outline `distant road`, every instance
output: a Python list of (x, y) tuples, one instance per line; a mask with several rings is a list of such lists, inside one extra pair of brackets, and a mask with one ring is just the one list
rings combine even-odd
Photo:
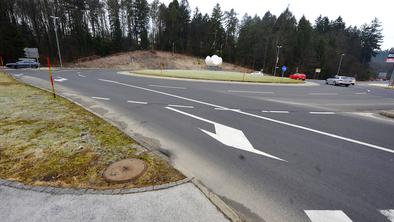
[[(374, 113), (382, 109), (394, 109), (394, 90), (387, 90), (365, 85), (346, 87), (326, 86), (323, 81), (313, 81), (321, 85), (304, 87), (233, 84), (160, 79), (120, 75), (114, 70), (79, 70), (70, 69), (54, 72), (56, 85), (73, 91), (74, 97), (89, 98), (104, 110), (115, 110), (118, 116), (137, 120), (132, 127), (137, 133), (159, 140), (163, 152), (184, 172), (199, 179), (250, 221), (366, 221), (393, 221), (394, 212), (394, 121), (377, 117)], [(11, 70), (13, 76), (35, 84), (49, 80), (46, 70)]]

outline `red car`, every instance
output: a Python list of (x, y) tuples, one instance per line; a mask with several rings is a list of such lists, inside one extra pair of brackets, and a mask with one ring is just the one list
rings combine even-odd
[(290, 75), (291, 80), (292, 79), (301, 80), (305, 81), (306, 79), (306, 74), (302, 74), (299, 73), (295, 74)]

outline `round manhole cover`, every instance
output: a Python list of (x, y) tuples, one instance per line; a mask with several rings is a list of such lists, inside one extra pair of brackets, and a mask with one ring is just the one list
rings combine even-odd
[(119, 183), (128, 182), (138, 178), (139, 177), (144, 173), (147, 167), (146, 163), (142, 160), (138, 159), (126, 159), (114, 163), (109, 166), (104, 172), (103, 175), (104, 179), (108, 182), (115, 182)]

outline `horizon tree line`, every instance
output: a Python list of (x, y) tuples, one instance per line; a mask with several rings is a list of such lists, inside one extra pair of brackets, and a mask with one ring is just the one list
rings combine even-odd
[[(359, 79), (368, 79), (373, 75), (369, 66), (371, 60), (380, 48), (383, 39), (381, 23), (376, 19), (359, 27), (346, 25), (341, 16), (334, 20), (320, 15), (313, 23), (304, 16), (297, 20), (288, 7), (278, 16), (271, 14), (269, 10), (261, 17), (257, 15), (253, 16), (245, 14), (240, 21), (236, 10), (223, 11), (217, 3), (210, 14), (202, 13), (197, 7), (192, 11), (187, 0), (174, 0), (167, 5), (155, 0), (150, 4), (145, 0), (2, 0), (0, 4), (0, 55), (8, 62), (23, 56), (23, 47), (37, 47), (43, 57), (56, 54), (56, 46), (54, 25), (57, 27), (62, 54), (67, 62), (83, 57), (95, 55), (103, 56), (118, 52), (138, 50), (153, 50), (172, 51), (200, 57), (215, 54), (223, 57), (224, 61), (258, 70), (262, 70), (266, 73), (273, 73), (275, 68), (278, 46), (281, 46), (278, 66), (286, 65), (292, 73), (298, 71), (312, 75), (317, 67), (322, 69), (321, 78), (326, 78), (336, 73), (340, 57), (344, 54), (341, 72)], [(59, 17), (57, 24), (53, 23), (51, 16)]]

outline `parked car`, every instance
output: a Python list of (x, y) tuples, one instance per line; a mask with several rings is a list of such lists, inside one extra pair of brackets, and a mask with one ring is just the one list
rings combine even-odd
[(342, 76), (336, 76), (333, 78), (329, 78), (326, 80), (326, 84), (334, 85), (338, 86), (336, 85), (343, 85), (347, 87), (350, 85), (352, 85), (353, 80), (352, 77)]
[(6, 66), (8, 68), (12, 68), (16, 69), (21, 68), (39, 68), (40, 66), (40, 64), (34, 60), (21, 60), (15, 63), (7, 63)]
[(353, 80), (352, 81), (351, 85), (355, 85), (356, 83), (356, 79), (353, 77), (349, 77)]
[(291, 79), (301, 80), (305, 81), (306, 79), (306, 74), (295, 73), (297, 74), (293, 74), (289, 76)]

